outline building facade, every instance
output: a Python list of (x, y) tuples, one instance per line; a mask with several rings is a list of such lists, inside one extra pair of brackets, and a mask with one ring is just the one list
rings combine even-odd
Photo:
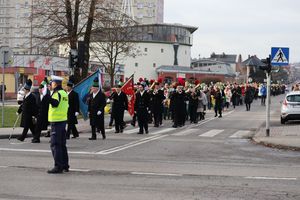
[(13, 49), (14, 53), (30, 53), (31, 45), (31, 29), (32, 31), (30, 20), (32, 9), (32, 0), (0, 0), (0, 46), (8, 46)]
[(193, 44), (193, 33), (198, 29), (195, 27), (187, 26), (176, 24), (150, 24), (146, 25), (137, 26), (140, 32), (139, 38), (134, 39), (139, 53), (134, 57), (126, 57), (120, 61), (125, 67), (125, 77), (129, 77), (133, 74), (135, 74), (135, 80), (139, 79), (139, 77), (145, 77), (149, 79), (157, 79), (158, 75), (156, 71), (157, 68), (164, 65), (170, 66), (171, 65), (180, 66), (184, 66), (190, 69), (191, 59), (191, 48)]
[(146, 24), (163, 23), (164, 21), (164, 0), (118, 0), (120, 7), (121, 10), (130, 16), (137, 22), (140, 24)]

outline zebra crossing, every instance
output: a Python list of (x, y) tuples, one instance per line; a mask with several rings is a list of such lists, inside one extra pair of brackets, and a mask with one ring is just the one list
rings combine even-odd
[[(249, 138), (253, 133), (252, 131), (248, 130), (240, 130), (228, 131), (224, 129), (213, 129), (204, 131), (196, 127), (192, 128), (188, 127), (182, 128), (184, 129), (169, 128), (165, 127), (163, 128), (159, 128), (149, 127), (149, 135), (154, 135), (169, 134), (170, 136), (174, 136), (178, 137), (183, 136), (197, 136), (203, 138), (211, 138), (223, 136), (224, 137), (232, 139), (236, 139)], [(135, 127), (130, 129), (125, 129), (123, 133), (119, 135), (125, 134), (123, 135), (126, 135), (137, 134), (139, 130), (140, 129)], [(106, 133), (114, 133), (115, 129), (106, 129)]]

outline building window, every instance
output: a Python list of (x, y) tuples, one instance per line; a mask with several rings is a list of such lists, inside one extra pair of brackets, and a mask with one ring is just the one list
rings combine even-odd
[(138, 67), (138, 63), (135, 63), (135, 67)]
[(156, 67), (156, 63), (153, 63), (153, 67), (155, 68)]
[(164, 53), (164, 49), (161, 49), (161, 53)]

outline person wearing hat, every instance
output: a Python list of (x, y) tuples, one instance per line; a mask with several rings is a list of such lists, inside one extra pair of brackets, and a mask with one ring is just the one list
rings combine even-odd
[(99, 81), (98, 77), (96, 77), (93, 82), (93, 84), (91, 88), (91, 94), (89, 94), (88, 101), (88, 110), (90, 121), (90, 125), (92, 130), (92, 134), (91, 138), (88, 139), (91, 140), (97, 140), (96, 131), (98, 129), (100, 130), (102, 135), (102, 139), (106, 139), (104, 124), (104, 109), (106, 105), (106, 99), (105, 95), (101, 90), (99, 87)]
[(28, 79), (25, 84), (24, 89), (24, 99), (17, 112), (17, 115), (22, 114), (21, 119), (21, 125), (19, 126), (23, 127), (23, 130), (22, 135), (17, 138), (18, 140), (23, 142), (25, 139), (27, 135), (29, 128), (33, 135), (35, 135), (35, 125), (34, 120), (37, 114), (36, 98), (35, 97), (30, 91), (32, 86), (32, 81), (29, 79)]
[(54, 167), (50, 170), (48, 170), (48, 173), (53, 174), (61, 173), (69, 171), (69, 160), (68, 153), (66, 145), (66, 125), (67, 121), (68, 101), (68, 97), (67, 93), (63, 90), (62, 86), (62, 82), (63, 78), (56, 76), (51, 76), (52, 81), (51, 84), (52, 92), (50, 100), (49, 110), (48, 115), (48, 119), (51, 124), (51, 149), (54, 160)]
[(50, 92), (48, 89), (48, 81), (46, 77), (45, 77), (44, 81), (40, 84), (39, 89), (39, 95), (37, 99), (37, 106), (38, 110), (36, 127), (35, 129), (35, 133), (31, 142), (34, 143), (40, 143), (40, 139), (41, 131), (43, 130), (47, 130), (49, 125), (48, 118), (49, 102), (51, 97), (50, 96)]
[(148, 115), (150, 111), (149, 107), (150, 97), (148, 92), (146, 91), (145, 90), (146, 85), (145, 83), (141, 83), (138, 88), (138, 92), (136, 93), (136, 97), (134, 107), (135, 113), (137, 117), (138, 120), (139, 130), (138, 134), (143, 134), (145, 129), (146, 134), (148, 134)]
[(79, 134), (76, 127), (76, 124), (78, 124), (77, 117), (79, 114), (79, 97), (78, 93), (73, 90), (73, 87), (74, 85), (72, 80), (69, 80), (67, 84), (66, 89), (68, 96), (68, 105), (69, 103), (68, 112), (68, 119), (67, 124), (68, 122), (67, 131), (67, 139), (69, 139), (72, 132), (72, 138), (76, 138), (79, 137)]
[(116, 91), (112, 94), (111, 98), (113, 101), (112, 111), (112, 115), (115, 121), (115, 133), (122, 133), (124, 128), (124, 111), (128, 109), (128, 102), (127, 95), (123, 92), (121, 91), (122, 85), (118, 84), (116, 87)]
[(174, 122), (173, 126), (174, 128), (181, 127), (185, 125), (186, 113), (186, 104), (187, 96), (183, 89), (183, 85), (178, 85), (176, 91), (177, 92), (174, 92), (172, 96), (173, 106), (174, 118)]
[(153, 115), (154, 121), (154, 127), (159, 127), (162, 121), (162, 116), (164, 109), (163, 104), (163, 100), (164, 102), (165, 98), (163, 90), (160, 89), (159, 84), (160, 86), (159, 82), (156, 82), (155, 81), (153, 90), (150, 93), (149, 91), (150, 97), (150, 99), (151, 111)]

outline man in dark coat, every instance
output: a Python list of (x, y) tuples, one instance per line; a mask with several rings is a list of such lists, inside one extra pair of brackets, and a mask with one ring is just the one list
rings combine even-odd
[(79, 137), (79, 134), (76, 128), (76, 124), (78, 124), (77, 117), (79, 114), (79, 97), (78, 93), (73, 90), (73, 86), (74, 86), (73, 82), (69, 80), (67, 84), (66, 90), (68, 94), (68, 105), (69, 103), (68, 112), (68, 119), (67, 124), (68, 122), (67, 133), (67, 139), (71, 138), (70, 137), (71, 132), (73, 134), (72, 138), (76, 138)]
[(190, 122), (192, 123), (196, 123), (198, 122), (197, 117), (197, 112), (199, 101), (199, 92), (197, 95), (197, 93), (194, 88), (192, 88), (190, 93), (188, 93), (189, 104), (189, 108)]
[(246, 111), (250, 111), (251, 105), (252, 102), (254, 97), (253, 98), (254, 94), (253, 96), (253, 90), (251, 86), (248, 85), (244, 88), (246, 88), (245, 91), (245, 101), (244, 99), (246, 106)]
[(35, 129), (35, 133), (32, 140), (32, 143), (40, 143), (40, 139), (41, 131), (43, 130), (47, 130), (49, 124), (48, 119), (48, 114), (50, 98), (50, 91), (49, 91), (47, 86), (48, 82), (46, 77), (39, 87), (39, 94), (40, 94), (37, 101), (37, 106), (38, 110), (36, 127)]
[(150, 95), (150, 103), (151, 111), (153, 115), (154, 119), (154, 127), (159, 127), (160, 124), (162, 120), (162, 116), (164, 109), (163, 105), (163, 101), (165, 100), (164, 92), (159, 87), (159, 83), (157, 82), (155, 82), (154, 89), (149, 93)]
[[(215, 99), (215, 108), (214, 106), (215, 113), (215, 117), (217, 117), (217, 115), (220, 119), (222, 117), (223, 101), (223, 96), (221, 91), (219, 87), (217, 86), (215, 86), (215, 87), (214, 91), (215, 90), (213, 95)], [(219, 116), (218, 115), (219, 113)]]
[(112, 115), (115, 121), (115, 133), (123, 132), (124, 126), (124, 111), (128, 109), (128, 102), (127, 95), (123, 92), (121, 90), (122, 85), (117, 85), (116, 87), (116, 91), (112, 94), (111, 98), (113, 102), (112, 113)]
[(181, 127), (185, 125), (186, 113), (186, 104), (187, 96), (185, 92), (183, 90), (183, 86), (179, 85), (177, 88), (176, 92), (174, 92), (172, 96), (174, 117), (174, 122), (173, 126), (174, 128)]
[(25, 94), (23, 102), (20, 106), (17, 112), (17, 114), (21, 114), (22, 113), (21, 123), (21, 127), (23, 127), (24, 128), (22, 134), (22, 135), (17, 138), (20, 141), (24, 141), (27, 135), (29, 128), (33, 135), (35, 135), (35, 126), (34, 121), (37, 114), (37, 107), (36, 100), (33, 94), (31, 94), (30, 90), (32, 85), (32, 81), (29, 79), (24, 86)]
[(148, 134), (148, 115), (150, 111), (149, 106), (150, 99), (149, 94), (149, 93), (145, 91), (145, 84), (140, 84), (138, 89), (140, 90), (136, 93), (136, 98), (134, 108), (135, 106), (135, 111), (138, 121), (139, 129), (140, 127), (138, 134), (143, 134), (145, 129), (145, 133)]
[(91, 140), (96, 140), (96, 129), (100, 129), (102, 136), (103, 139), (106, 139), (104, 124), (104, 109), (106, 105), (106, 99), (104, 94), (99, 87), (99, 82), (98, 78), (95, 78), (91, 89), (91, 93), (88, 98), (88, 111), (89, 113), (90, 123), (92, 131), (92, 137), (88, 139)]

